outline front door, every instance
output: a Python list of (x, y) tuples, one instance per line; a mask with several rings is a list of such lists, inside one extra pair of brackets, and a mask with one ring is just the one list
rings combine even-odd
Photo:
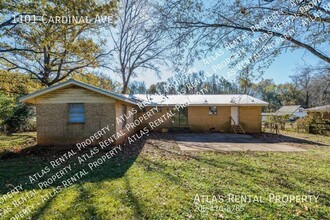
[(231, 107), (231, 116), (232, 120), (231, 121), (231, 125), (238, 124), (239, 124), (239, 107)]
[(188, 112), (187, 108), (181, 108), (178, 110), (174, 109), (172, 110), (174, 114), (171, 119), (172, 121), (172, 127), (187, 127), (188, 125)]

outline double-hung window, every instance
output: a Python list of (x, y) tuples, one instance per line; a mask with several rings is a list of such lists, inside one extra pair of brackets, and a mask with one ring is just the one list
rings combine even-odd
[(70, 103), (69, 106), (69, 122), (72, 123), (84, 123), (85, 121), (85, 109), (84, 104), (80, 103)]

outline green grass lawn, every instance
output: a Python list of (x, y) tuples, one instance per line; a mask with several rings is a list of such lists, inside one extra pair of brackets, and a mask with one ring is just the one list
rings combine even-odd
[[(35, 184), (31, 184), (28, 177), (48, 165), (50, 160), (57, 158), (52, 149), (48, 150), (31, 149), (28, 154), (24, 153), (2, 158), (0, 162), (0, 192), (2, 196), (17, 184), (23, 184), (24, 191), (17, 194), (0, 204), (2, 210), (12, 207), (10, 214), (5, 215), (2, 219), (8, 219), (28, 207), (33, 207), (24, 219), (174, 219), (324, 219), (330, 219), (330, 146), (311, 146), (306, 152), (284, 153), (254, 152), (210, 153), (188, 153), (184, 154), (178, 150), (174, 143), (166, 140), (151, 140), (125, 148), (113, 158), (108, 160), (96, 170), (92, 171), (77, 182), (52, 197), (42, 200), (46, 195), (61, 185), (61, 181), (72, 176), (68, 174), (48, 188), (42, 190)], [(271, 195), (312, 195), (319, 196), (317, 202), (272, 202), (267, 199)], [(232, 202), (227, 201), (229, 195), (249, 195), (262, 197), (262, 202), (258, 201), (246, 203), (240, 201)], [(33, 190), (37, 193), (19, 207), (14, 207), (12, 203)], [(73, 168), (71, 175), (84, 168), (88, 169), (87, 162), (80, 165), (75, 158), (69, 161)], [(69, 163), (65, 163), (57, 169), (50, 172), (42, 179), (46, 179)], [(203, 195), (210, 196), (207, 201), (196, 202), (196, 197), (201, 199)], [(224, 202), (212, 200), (213, 195), (223, 199)], [(323, 138), (321, 143), (329, 143), (327, 138)], [(12, 136), (13, 140), (16, 146), (17, 141), (16, 136)], [(0, 142), (10, 143), (2, 138)], [(64, 153), (56, 151), (57, 156)]]
[(26, 147), (35, 142), (36, 134), (35, 132), (26, 132), (24, 133), (15, 133), (9, 136), (5, 135), (0, 133), (0, 153), (5, 150), (7, 149), (10, 150), (18, 150), (22, 148)]

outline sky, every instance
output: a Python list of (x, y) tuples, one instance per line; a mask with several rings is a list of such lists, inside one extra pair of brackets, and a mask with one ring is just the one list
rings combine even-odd
[[(284, 51), (280, 56), (276, 57), (272, 64), (265, 72), (262, 76), (263, 79), (273, 79), (276, 84), (290, 82), (289, 76), (295, 74), (298, 66), (309, 65), (314, 65), (318, 63), (320, 59), (316, 57), (309, 52), (302, 49), (298, 49), (293, 51)], [(174, 75), (174, 72), (164, 70), (162, 72), (161, 79), (157, 78), (157, 76), (151, 72), (147, 72), (142, 75), (132, 80), (136, 81), (144, 81), (148, 87), (152, 84), (162, 81), (164, 81), (168, 78)], [(195, 62), (193, 66), (195, 69), (200, 70), (208, 71), (209, 73), (213, 73), (212, 65), (219, 63), (225, 58), (223, 57), (219, 57), (209, 65), (205, 65), (202, 61)], [(235, 80), (235, 76), (228, 80), (230, 81)], [(223, 73), (218, 72), (215, 74), (219, 75)], [(224, 69), (224, 72), (229, 69)], [(117, 80), (120, 81), (119, 77)], [(261, 78), (258, 79), (261, 80)]]
[[(317, 65), (321, 59), (312, 54), (305, 49), (296, 49), (293, 51), (288, 50), (286, 51), (282, 51), (282, 54), (276, 57), (274, 61), (269, 68), (266, 69), (263, 75), (253, 82), (255, 83), (263, 79), (273, 79), (276, 84), (285, 83), (291, 81), (290, 76), (296, 73), (299, 66)], [(156, 84), (157, 82), (166, 81), (169, 77), (174, 76), (175, 72), (170, 70), (162, 69), (161, 74), (161, 78), (158, 78), (153, 72), (147, 71), (135, 78), (131, 78), (131, 82), (135, 81), (146, 82), (147, 89), (151, 84)], [(219, 57), (215, 60), (212, 61), (209, 65), (205, 65), (201, 60), (195, 62), (192, 68), (198, 71), (202, 71), (207, 72), (211, 74), (215, 73), (217, 75), (222, 76), (220, 75), (227, 76), (228, 67), (216, 72), (211, 67), (218, 64), (222, 61), (227, 57), (234, 55), (227, 50), (224, 55)], [(230, 82), (236, 80), (236, 75), (235, 75), (228, 79)], [(215, 1), (210, 1), (205, 0), (205, 4), (208, 6)], [(117, 75), (114, 79), (117, 81), (121, 82), (121, 78)], [(211, 52), (210, 55), (214, 55), (215, 54)], [(254, 73), (255, 75), (259, 75), (259, 73)]]
[(290, 81), (289, 76), (294, 74), (297, 72), (297, 68), (298, 66), (309, 65), (316, 65), (320, 60), (321, 59), (317, 58), (309, 52), (305, 50), (300, 49), (292, 52), (283, 53), (280, 57), (278, 57), (275, 61), (270, 67), (270, 68), (265, 71), (264, 78), (269, 79), (273, 79), (277, 83), (284, 83)]
[[(282, 52), (282, 54), (275, 58), (274, 62), (272, 63), (270, 67), (265, 70), (265, 72), (256, 82), (260, 81), (262, 79), (273, 79), (276, 84), (285, 83), (291, 81), (289, 77), (297, 72), (297, 67), (300, 66), (311, 65), (315, 65), (320, 62), (320, 58), (318, 58), (305, 49), (296, 49), (293, 51), (288, 50)], [(146, 72), (142, 75), (136, 78), (132, 79), (132, 81), (144, 81), (148, 87), (152, 84), (162, 81), (164, 81), (176, 73), (166, 70), (162, 70), (162, 74), (160, 79), (154, 74), (150, 72)], [(195, 62), (192, 68), (210, 73), (215, 73), (218, 75), (226, 75), (229, 68), (224, 68), (223, 70), (215, 72), (212, 68), (212, 65), (219, 63), (227, 56), (233, 55), (230, 53), (225, 51), (225, 57), (223, 56), (219, 57), (209, 65), (205, 65), (202, 61)], [(208, 7), (212, 3), (214, 3), (214, 1), (204, 1)], [(235, 75), (228, 80), (230, 81), (235, 81)]]

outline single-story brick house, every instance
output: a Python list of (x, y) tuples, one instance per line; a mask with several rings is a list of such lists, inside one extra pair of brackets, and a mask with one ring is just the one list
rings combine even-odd
[[(33, 104), (36, 106), (37, 123), (37, 141), (39, 145), (68, 144), (73, 144), (83, 141), (99, 130), (106, 127), (106, 132), (98, 141), (106, 140), (111, 136), (119, 132), (123, 135), (114, 142), (119, 143), (124, 141), (126, 137), (134, 133), (145, 126), (151, 127), (151, 130), (173, 130), (184, 129), (192, 131), (205, 132), (238, 132), (257, 133), (261, 131), (261, 107), (268, 105), (268, 103), (247, 95), (142, 95), (122, 95), (110, 92), (91, 85), (71, 79), (67, 81), (33, 93), (25, 96), (20, 99), (21, 102)], [(163, 116), (164, 114), (171, 115), (171, 118), (167, 120)], [(131, 124), (137, 127), (126, 126)]]

